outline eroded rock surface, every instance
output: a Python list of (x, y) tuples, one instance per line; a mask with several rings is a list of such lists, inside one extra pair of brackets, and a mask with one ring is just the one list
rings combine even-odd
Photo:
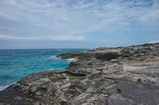
[(79, 59), (75, 62), (71, 62), (69, 67), (64, 70), (54, 71), (46, 71), (29, 75), (23, 78), (16, 84), (8, 88), (0, 93), (0, 105), (4, 105), (8, 104), (15, 105), (32, 105), (159, 105), (159, 44), (147, 46), (139, 46), (120, 48), (102, 48), (91, 50), (92, 51), (77, 52), (69, 54), (62, 54), (57, 57), (64, 59), (69, 58), (74, 58)]

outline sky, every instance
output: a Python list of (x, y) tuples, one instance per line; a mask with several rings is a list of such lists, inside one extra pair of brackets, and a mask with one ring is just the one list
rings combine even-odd
[(126, 46), (135, 45), (152, 42), (159, 42), (159, 0), (0, 0), (0, 49), (20, 49), (59, 48), (88, 48), (107, 47), (111, 47)]

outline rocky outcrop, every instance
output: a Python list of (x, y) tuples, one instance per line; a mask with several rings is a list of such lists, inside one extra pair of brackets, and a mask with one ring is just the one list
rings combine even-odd
[(159, 44), (153, 44), (155, 45), (143, 46), (139, 46), (112, 48), (103, 48), (95, 49), (90, 51), (78, 52), (67, 54), (62, 54), (57, 57), (64, 59), (69, 58), (75, 58), (79, 60), (70, 63), (69, 67), (64, 70), (54, 71), (46, 71), (29, 75), (23, 78), (16, 84), (8, 88), (0, 93), (0, 105), (10, 104), (13, 105), (21, 105), (23, 102), (23, 105), (85, 105), (159, 105), (159, 48)]

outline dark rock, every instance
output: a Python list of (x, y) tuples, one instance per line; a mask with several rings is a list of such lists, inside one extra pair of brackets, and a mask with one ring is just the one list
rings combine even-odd
[(100, 54), (102, 53), (97, 53), (96, 56), (97, 59), (102, 60), (110, 61), (110, 60), (118, 58), (120, 55), (118, 53), (114, 52), (107, 52), (109, 53)]
[(63, 59), (72, 58), (79, 59), (76, 61), (70, 63), (69, 67), (64, 70), (50, 71), (46, 71), (38, 73), (31, 74), (23, 78), (14, 85), (9, 87), (3, 91), (0, 92), (0, 104), (4, 105), (8, 104), (15, 105), (158, 105), (159, 101), (159, 56), (159, 44), (154, 44), (152, 45), (147, 45), (127, 47), (109, 48), (103, 48), (95, 49), (90, 51), (78, 52), (67, 54), (62, 54), (58, 56)]

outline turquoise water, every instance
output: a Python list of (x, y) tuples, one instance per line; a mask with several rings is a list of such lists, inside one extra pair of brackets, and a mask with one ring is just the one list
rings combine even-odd
[(69, 66), (70, 62), (74, 60), (75, 59), (59, 59), (55, 57), (58, 55), (64, 53), (68, 53), (78, 51), (82, 51), (86, 49), (34, 49), (36, 50), (30, 49), (24, 50), (20, 49), (22, 50), (0, 50), (0, 90), (6, 88), (6, 87), (15, 83), (21, 78), (35, 72), (38, 72), (46, 70), (55, 70), (64, 69)]

